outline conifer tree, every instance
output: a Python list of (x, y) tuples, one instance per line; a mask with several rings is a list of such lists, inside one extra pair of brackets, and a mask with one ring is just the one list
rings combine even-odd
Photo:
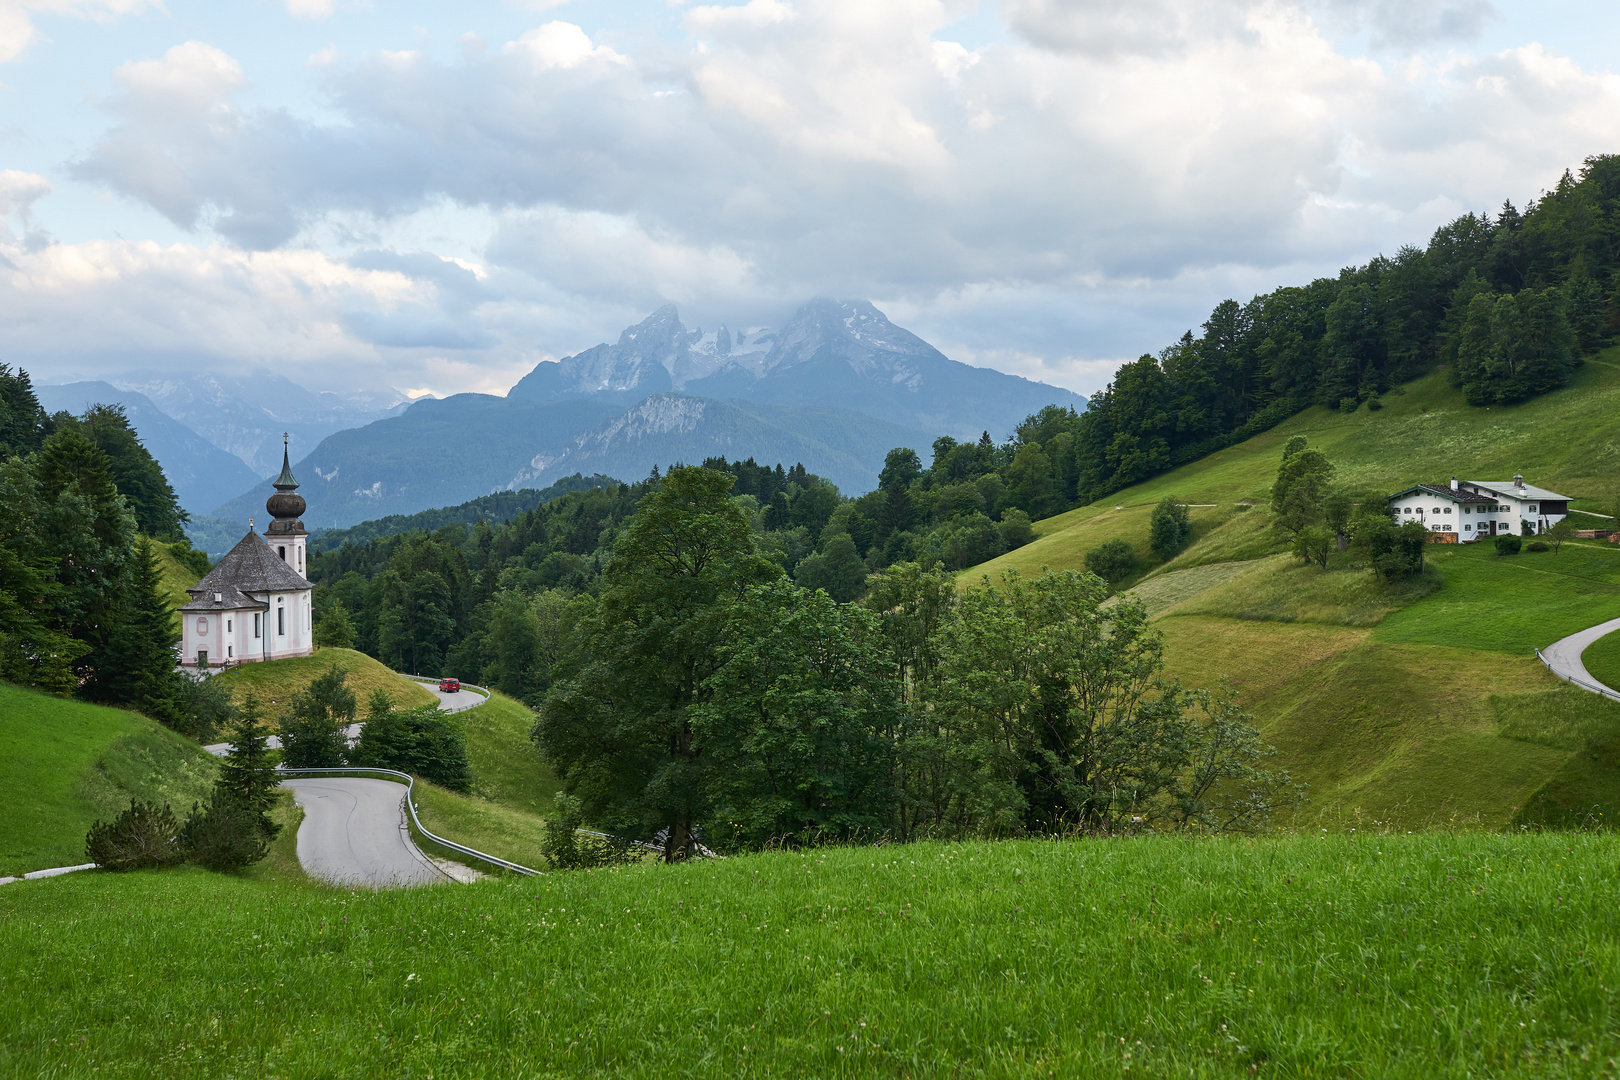
[(103, 641), (97, 654), (91, 657), (91, 674), (81, 692), (94, 700), (131, 707), (154, 719), (173, 727), (180, 719), (178, 675), (176, 670), (174, 614), (163, 592), (161, 576), (150, 542), (143, 537), (136, 543), (123, 602), (115, 612), (116, 625)]
[(262, 817), (261, 828), (267, 839), (273, 838), (279, 828), (271, 823), (267, 815), (273, 803), (280, 780), (267, 745), (268, 733), (263, 723), (256, 695), (250, 690), (246, 694), (232, 732), (232, 747), (221, 763), (216, 790)]
[(333, 601), (328, 610), (316, 625), (314, 635), (315, 643), (318, 647), (352, 649), (354, 645), (355, 635), (345, 607), (341, 601)]

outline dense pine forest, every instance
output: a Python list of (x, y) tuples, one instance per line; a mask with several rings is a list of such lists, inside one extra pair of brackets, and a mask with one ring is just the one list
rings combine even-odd
[(190, 734), (209, 735), (222, 708), (216, 693), (175, 673), (173, 618), (156, 563), (157, 544), (199, 572), (207, 570), (207, 558), (191, 549), (180, 531), (185, 518), (160, 467), (139, 441), (119, 406), (95, 406), (80, 416), (44, 413), (27, 373), (0, 364), (0, 583), (0, 677), (15, 684), (75, 695), (93, 702), (131, 707)]

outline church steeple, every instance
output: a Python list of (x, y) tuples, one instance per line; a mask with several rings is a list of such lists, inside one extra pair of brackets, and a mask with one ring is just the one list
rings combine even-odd
[(280, 475), (273, 485), (279, 491), (295, 491), (299, 485), (291, 473), (288, 452), (289, 433), (284, 432), (284, 456), (283, 465)]
[(267, 526), (266, 536), (301, 536), (306, 534), (300, 518), (307, 506), (303, 497), (297, 494), (298, 483), (291, 473), (288, 446), (288, 435), (284, 432), (284, 461), (280, 476), (273, 482), (276, 492), (267, 500), (266, 507), (274, 520)]

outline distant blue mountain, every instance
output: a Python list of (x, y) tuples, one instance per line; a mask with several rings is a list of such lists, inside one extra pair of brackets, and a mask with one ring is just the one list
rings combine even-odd
[(143, 394), (119, 389), (105, 382), (81, 382), (66, 385), (34, 387), (37, 397), (48, 412), (67, 411), (78, 415), (94, 404), (121, 404), (141, 442), (160, 464), (183, 509), (200, 516), (260, 479), (240, 458), (220, 448), (161, 410)]
[(673, 305), (661, 308), (639, 324), (625, 330), (615, 345), (602, 344), (560, 361), (541, 363), (509, 391), (512, 398), (555, 401), (586, 398), (629, 404), (655, 394), (677, 391), (695, 396), (791, 406), (830, 406), (851, 410), (915, 430), (967, 439), (988, 431), (998, 440), (1006, 437), (1020, 420), (1051, 403), (1084, 410), (1086, 398), (1067, 390), (951, 360), (917, 336), (893, 324), (868, 301), (817, 299), (803, 306), (781, 331), (754, 329), (734, 335), (726, 326), (708, 333), (684, 327)]

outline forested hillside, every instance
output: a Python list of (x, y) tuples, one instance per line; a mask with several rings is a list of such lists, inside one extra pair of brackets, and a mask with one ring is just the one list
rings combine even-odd
[(1256, 296), (1245, 305), (1229, 299), (1216, 307), (1201, 331), (1121, 368), (1107, 389), (1095, 398), (1074, 431), (1075, 479), (1064, 486), (1071, 503), (1084, 503), (1244, 439), (1313, 404), (1340, 409), (1379, 408), (1381, 394), (1444, 363), (1472, 406), (1522, 401), (1565, 384), (1574, 367), (1620, 325), (1620, 156), (1588, 158), (1578, 178), (1567, 171), (1555, 189), (1519, 210), (1506, 201), (1495, 216), (1466, 214), (1437, 230), (1424, 248), (1409, 246), (1338, 275)]
[(159, 466), (136, 437), (121, 409), (97, 405), (78, 417), (63, 412), (48, 417), (37, 401), (28, 374), (0, 364), (0, 554), (0, 677), (9, 682), (105, 704), (128, 706), (187, 732), (206, 729), (208, 707), (194, 684), (174, 673), (174, 618), (154, 547), (164, 543), (170, 556), (196, 566), (199, 558), (179, 533), (184, 516)]

